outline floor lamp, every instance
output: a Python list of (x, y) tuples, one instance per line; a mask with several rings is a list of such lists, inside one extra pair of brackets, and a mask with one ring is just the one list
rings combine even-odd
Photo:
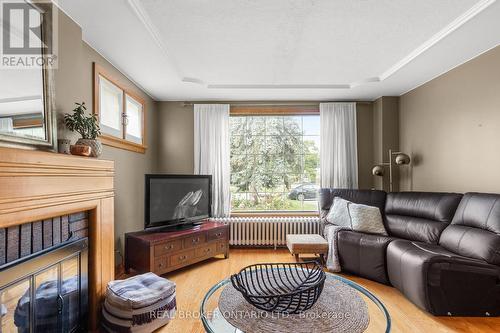
[(372, 175), (383, 177), (384, 175), (384, 167), (389, 167), (389, 187), (391, 193), (393, 190), (393, 167), (396, 165), (408, 165), (411, 161), (410, 156), (402, 152), (398, 151), (392, 151), (392, 149), (389, 149), (389, 162), (379, 164), (374, 166), (372, 170)]

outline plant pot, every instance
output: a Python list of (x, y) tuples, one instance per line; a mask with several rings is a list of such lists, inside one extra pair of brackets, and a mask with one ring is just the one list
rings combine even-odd
[(99, 157), (102, 153), (102, 146), (101, 142), (95, 139), (86, 139), (80, 138), (76, 143), (76, 145), (83, 145), (91, 147), (91, 152), (90, 157)]
[(85, 156), (90, 156), (92, 151), (92, 149), (90, 146), (84, 145), (71, 145), (70, 147), (70, 151), (72, 155)]

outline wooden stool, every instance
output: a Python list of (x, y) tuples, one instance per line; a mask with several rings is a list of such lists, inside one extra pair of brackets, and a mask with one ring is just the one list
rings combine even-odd
[(324, 265), (325, 261), (324, 255), (328, 253), (328, 242), (321, 236), (317, 234), (290, 234), (286, 236), (287, 246), (291, 254), (295, 256), (296, 261), (299, 261), (299, 254), (319, 254), (322, 262)]

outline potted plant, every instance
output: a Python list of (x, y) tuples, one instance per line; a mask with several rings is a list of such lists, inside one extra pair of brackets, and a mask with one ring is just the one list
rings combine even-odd
[(91, 147), (91, 157), (99, 157), (102, 152), (102, 144), (97, 140), (97, 136), (101, 134), (97, 118), (95, 114), (88, 116), (85, 115), (86, 108), (84, 102), (80, 103), (75, 103), (77, 107), (73, 110), (73, 114), (64, 114), (64, 121), (66, 126), (69, 130), (78, 132), (81, 136), (76, 143), (76, 145), (82, 145)]

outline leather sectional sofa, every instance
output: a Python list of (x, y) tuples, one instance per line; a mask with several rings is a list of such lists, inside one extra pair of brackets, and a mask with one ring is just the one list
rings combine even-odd
[(320, 210), (323, 223), (335, 196), (357, 203), (378, 207), (381, 211), (388, 236), (369, 234), (344, 230), (338, 233), (338, 249), (341, 266), (343, 271), (395, 287), (417, 306), (435, 315), (472, 316), (500, 316), (500, 195), (496, 194), (468, 193), (464, 194), (421, 192), (399, 192), (387, 193), (383, 191), (369, 190), (320, 189)]

